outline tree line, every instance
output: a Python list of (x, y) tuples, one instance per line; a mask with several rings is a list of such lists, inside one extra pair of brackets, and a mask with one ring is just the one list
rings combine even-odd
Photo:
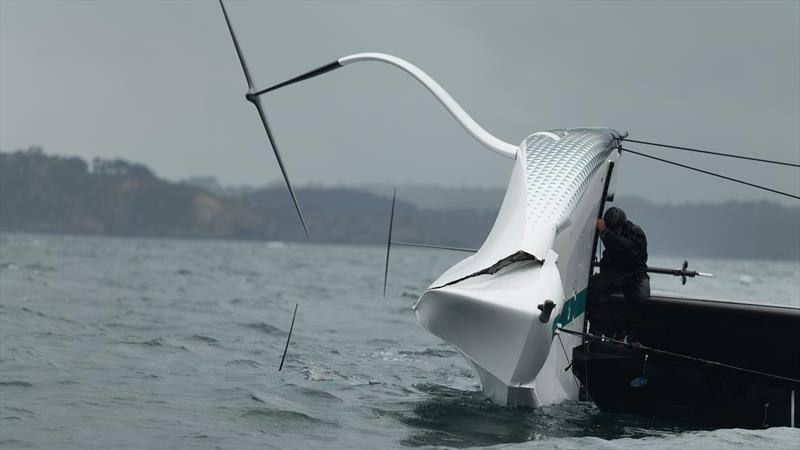
[[(88, 163), (80, 158), (46, 155), (40, 147), (11, 153), (0, 152), (0, 231), (155, 237), (213, 238), (259, 240), (307, 241), (289, 196), (283, 186), (247, 189), (219, 189), (205, 177), (199, 183), (171, 182), (160, 178), (146, 166), (119, 159), (109, 160), (97, 158)], [(721, 204), (656, 205), (640, 199), (622, 197), (614, 203), (626, 209), (630, 218), (646, 230), (651, 254), (737, 258), (800, 259), (800, 208), (791, 208), (765, 202), (729, 202)], [(374, 191), (346, 188), (305, 187), (296, 190), (315, 242), (385, 244), (388, 227), (390, 199)], [(409, 201), (398, 201), (395, 217), (394, 238), (398, 240), (476, 248), (484, 241), (494, 222), (497, 211), (466, 207), (438, 209), (422, 208)], [(457, 195), (457, 190), (443, 190), (428, 196)], [(470, 204), (456, 198), (451, 204)]]

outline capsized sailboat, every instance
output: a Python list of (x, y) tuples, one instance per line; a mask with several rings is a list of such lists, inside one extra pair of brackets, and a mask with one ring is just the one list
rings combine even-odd
[[(535, 132), (516, 145), (501, 140), (485, 130), (431, 77), (408, 61), (382, 53), (360, 53), (347, 56), (267, 88), (258, 90), (249, 71), (224, 5), (219, 0), (248, 85), (245, 97), (256, 108), (306, 233), (310, 235), (260, 100), (261, 96), (277, 89), (318, 76), (354, 63), (373, 62), (388, 64), (409, 74), (431, 93), (466, 131), (489, 150), (512, 160), (513, 168), (500, 212), (486, 241), (470, 256), (459, 262), (434, 281), (413, 306), (421, 326), (457, 349), (478, 373), (484, 393), (496, 403), (508, 406), (541, 406), (579, 398), (581, 392), (592, 391), (588, 377), (576, 377), (575, 355), (584, 354), (583, 367), (589, 367), (593, 334), (587, 316), (587, 289), (597, 242), (594, 220), (602, 214), (606, 201), (614, 200), (615, 180), (626, 134), (609, 128), (571, 128)], [(800, 374), (790, 373), (786, 377), (791, 384)]]

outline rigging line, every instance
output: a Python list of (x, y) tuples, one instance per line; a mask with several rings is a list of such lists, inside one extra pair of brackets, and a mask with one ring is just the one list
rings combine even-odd
[(639, 344), (630, 343), (613, 339), (603, 336), (599, 336), (589, 333), (584, 333), (565, 329), (559, 326), (557, 329), (566, 333), (587, 338), (593, 340), (610, 343), (628, 348), (669, 356), (721, 367), (752, 374), (794, 383), (800, 383), (800, 379), (791, 378), (782, 376), (726, 364), (719, 362), (700, 358), (678, 353), (658, 349)]
[(476, 249), (460, 247), (446, 246), (429, 244), (415, 243), (399, 241), (391, 241), (391, 244), (396, 245), (404, 246), (425, 248), (447, 250), (475, 253), (479, 250)]
[[(565, 356), (566, 361), (569, 363), (566, 370), (567, 370), (571, 367), (573, 363), (571, 359), (569, 357), (560, 335), (560, 333), (555, 333), (558, 338), (560, 344)], [(580, 383), (577, 377), (573, 372), (572, 374), (578, 388), (579, 389), (581, 388)]]
[(764, 159), (740, 155), (731, 154), (684, 147), (662, 144), (651, 142), (623, 138), (619, 140), (636, 143), (660, 147), (694, 152), (727, 157), (748, 160), (760, 162), (787, 166), (800, 168), (800, 164)]
[(627, 148), (623, 148), (624, 151), (637, 155), (652, 159), (702, 173), (745, 185), (774, 193), (796, 199), (800, 200), (800, 196), (773, 189), (741, 180), (716, 173), (693, 167), (639, 152), (634, 151)]

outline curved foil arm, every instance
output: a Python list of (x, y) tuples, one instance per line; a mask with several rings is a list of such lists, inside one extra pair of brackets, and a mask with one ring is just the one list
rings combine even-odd
[(518, 147), (499, 139), (488, 132), (472, 119), (462, 107), (431, 77), (419, 68), (407, 61), (391, 55), (379, 53), (358, 53), (341, 58), (337, 61), (342, 66), (357, 62), (370, 61), (384, 62), (394, 66), (406, 72), (416, 79), (430, 92), (434, 95), (467, 132), (487, 148), (501, 155), (512, 159), (516, 158)]
[(431, 77), (416, 66), (405, 60), (391, 55), (379, 53), (358, 53), (341, 58), (336, 61), (317, 68), (285, 81), (257, 91), (250, 93), (248, 97), (256, 97), (289, 85), (324, 74), (349, 64), (367, 61), (376, 61), (390, 64), (406, 72), (416, 79), (430, 92), (435, 96), (467, 132), (487, 148), (501, 155), (512, 159), (516, 159), (518, 147), (501, 140), (489, 133), (472, 119), (462, 107)]

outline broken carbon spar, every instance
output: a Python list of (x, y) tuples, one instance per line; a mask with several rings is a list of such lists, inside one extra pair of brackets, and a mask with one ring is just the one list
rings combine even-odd
[(284, 163), (279, 151), (259, 97), (254, 94), (256, 88), (244, 57), (242, 50), (230, 21), (223, 2), (219, 0), (220, 5), (241, 66), (248, 86), (248, 90), (245, 96), (246, 100), (252, 103), (256, 109), (266, 133), (269, 142), (277, 161), (302, 225), (307, 236), (310, 238), (310, 233), (301, 210), (294, 190), (292, 186)]
[(296, 302), (295, 306), (289, 331), (287, 335), (287, 339), (285, 345), (278, 371), (282, 371), (291, 338), (296, 317), (297, 311), (299, 304)]

